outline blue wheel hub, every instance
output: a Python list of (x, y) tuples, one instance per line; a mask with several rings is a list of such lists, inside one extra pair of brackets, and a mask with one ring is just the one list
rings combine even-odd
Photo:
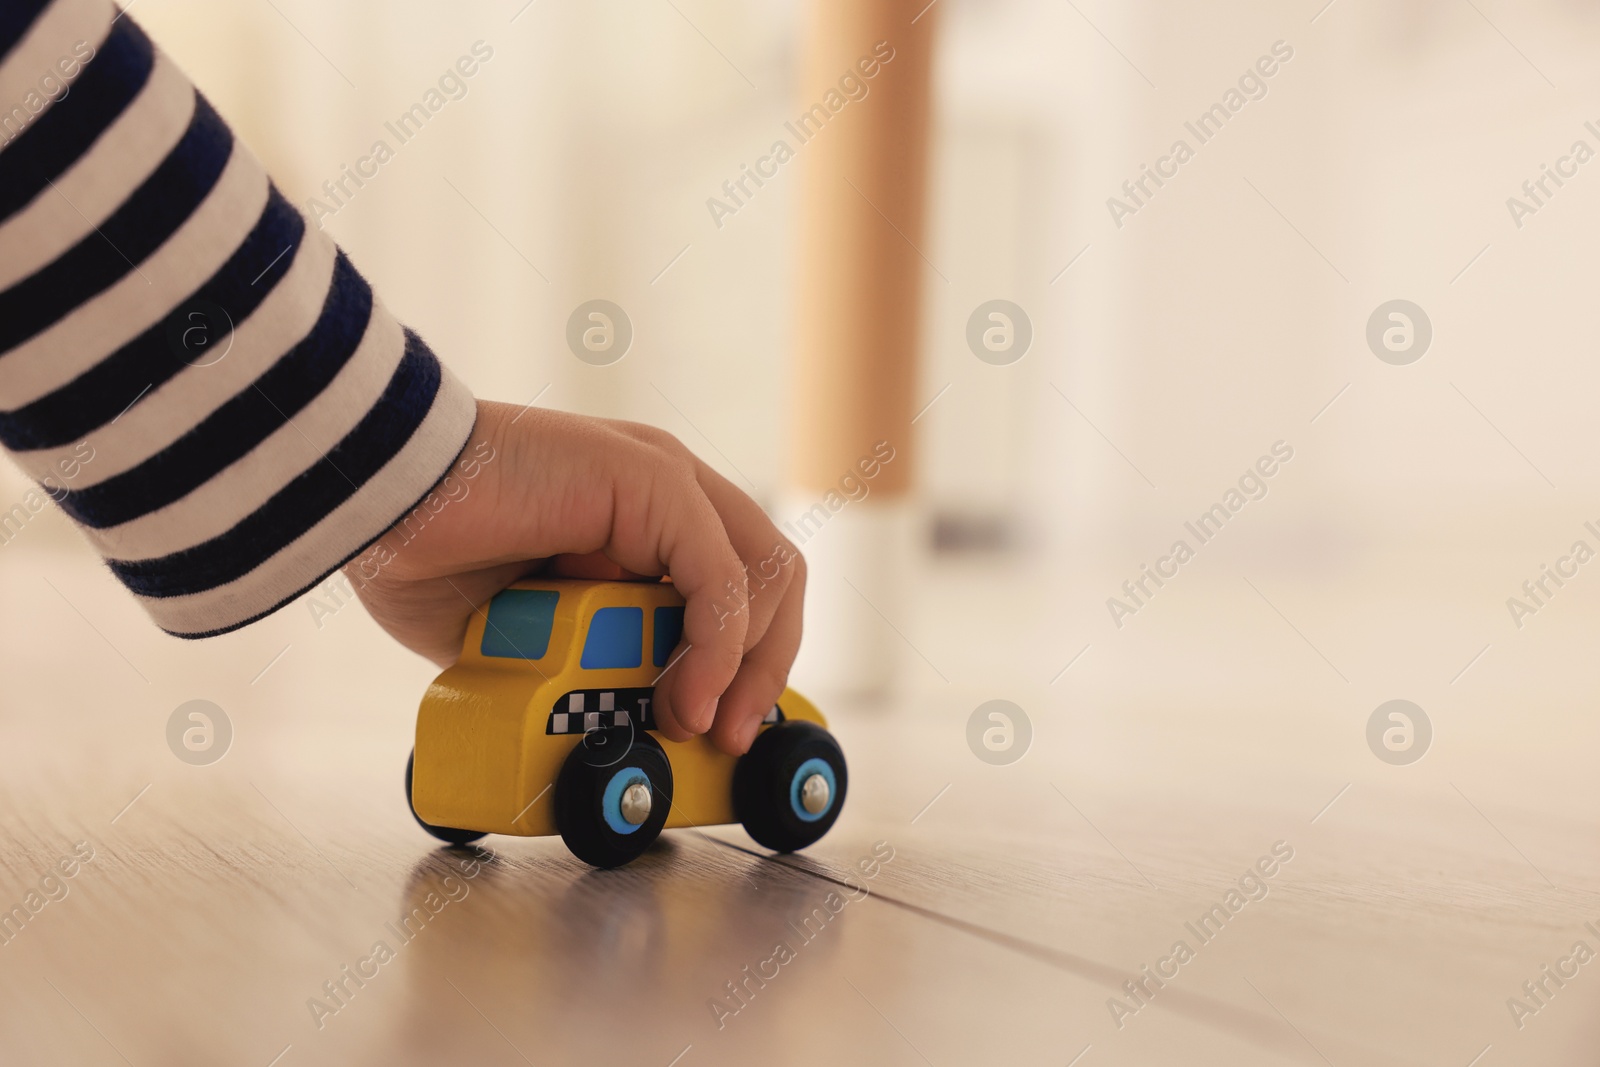
[[(789, 790), (789, 799), (793, 814), (804, 822), (815, 822), (827, 815), (834, 805), (838, 791), (834, 771), (827, 761), (820, 758), (810, 758), (800, 765), (792, 778)], [(827, 802), (821, 809), (814, 813), (807, 810), (802, 799), (803, 785), (814, 775), (821, 776), (827, 787)]]
[(628, 788), (636, 784), (642, 784), (653, 792), (648, 776), (642, 769), (635, 767), (626, 767), (615, 772), (606, 785), (602, 798), (602, 813), (608, 827), (615, 832), (624, 835), (637, 832), (644, 823), (631, 823), (623, 816), (622, 807), (623, 795)]

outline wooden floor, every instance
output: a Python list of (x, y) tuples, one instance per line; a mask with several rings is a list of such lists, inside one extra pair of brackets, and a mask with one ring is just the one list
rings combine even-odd
[[(927, 582), (941, 609), (908, 612), (904, 692), (893, 701), (828, 705), (853, 769), (849, 804), (833, 834), (803, 856), (768, 857), (733, 826), (673, 834), (624, 871), (589, 872), (555, 841), (487, 838), (484, 853), (436, 850), (405, 812), (400, 781), (416, 699), (431, 672), (392, 647), (353, 606), (316, 625), (301, 604), (247, 632), (199, 645), (161, 638), (78, 546), (0, 562), (0, 597), (32, 608), (3, 622), (0, 751), (0, 907), (39, 908), (0, 950), (0, 1061), (9, 1064), (374, 1064), (733, 1063), (1522, 1065), (1594, 1063), (1600, 1039), (1600, 963), (1584, 966), (1518, 1029), (1506, 1002), (1581, 941), (1600, 949), (1600, 796), (1593, 771), (1600, 733), (1583, 697), (1594, 630), (1576, 610), (1519, 651), (1498, 644), (1452, 686), (1476, 639), (1445, 624), (1406, 650), (1436, 681), (1407, 689), (1383, 669), (1384, 624), (1359, 628), (1361, 593), (1281, 580), (1263, 585), (1294, 629), (1230, 577), (1195, 576), (1140, 628), (1102, 632), (1065, 675), (1054, 676), (1084, 644), (1040, 607), (1049, 594), (1021, 576), (952, 570)], [(1388, 766), (1367, 751), (1362, 730), (1372, 707), (1397, 695), (1434, 708), (1435, 749), (1411, 767)], [(982, 700), (1015, 699), (1034, 724), (1031, 751), (1009, 767), (981, 763), (966, 746), (966, 717)], [(210, 767), (180, 763), (163, 734), (172, 709), (195, 697), (223, 706), (235, 730), (229, 753)], [(1140, 1004), (1122, 988), (1148, 967), (1173, 973)], [(93, 856), (68, 880), (44, 878), (81, 841)], [(1227, 924), (1203, 941), (1195, 926), (1218, 904)], [(1260, 882), (1243, 877), (1276, 847), (1281, 859)], [(1192, 958), (1162, 964), (1182, 940)]]

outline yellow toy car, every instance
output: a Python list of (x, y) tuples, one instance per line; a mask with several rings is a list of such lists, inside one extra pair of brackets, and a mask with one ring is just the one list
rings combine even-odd
[(573, 854), (596, 867), (617, 867), (639, 856), (664, 828), (740, 823), (757, 842), (776, 851), (794, 851), (818, 841), (837, 820), (849, 784), (844, 756), (815, 706), (791, 689), (782, 693), (744, 757), (728, 756), (703, 736), (675, 743), (655, 733), (653, 686), (669, 667), (682, 635), (684, 600), (670, 582), (529, 579), (512, 584), (471, 619), (459, 661), (438, 676), (421, 701), (406, 786), (412, 813), (427, 832), (451, 844), (466, 844), (491, 832), (532, 837), (559, 833)]

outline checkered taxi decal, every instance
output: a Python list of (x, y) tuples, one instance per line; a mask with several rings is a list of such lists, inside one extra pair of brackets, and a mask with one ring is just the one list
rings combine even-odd
[[(546, 733), (550, 735), (586, 733), (593, 730), (628, 725), (647, 730), (657, 729), (653, 712), (653, 687), (607, 690), (583, 690), (570, 692), (557, 701), (549, 717)], [(784, 721), (785, 717), (780, 707), (776, 703), (763, 719), (764, 724)]]

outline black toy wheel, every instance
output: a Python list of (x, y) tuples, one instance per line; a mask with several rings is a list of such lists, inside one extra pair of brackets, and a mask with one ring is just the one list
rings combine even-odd
[(762, 730), (747, 753), (736, 764), (733, 781), (734, 811), (749, 835), (765, 848), (788, 853), (808, 846), (824, 836), (837, 819), (847, 794), (848, 774), (842, 750), (827, 730), (810, 721), (790, 720)]
[(453, 845), (465, 845), (483, 838), (486, 834), (482, 832), (435, 826), (423, 820), (417, 813), (412, 801), (414, 750), (408, 757), (405, 774), (405, 789), (408, 808), (419, 825), (432, 836)]
[(621, 866), (640, 856), (659, 835), (671, 810), (673, 779), (670, 763), (660, 745), (647, 734), (621, 727), (588, 732), (566, 759), (554, 787), (554, 815), (557, 828), (570, 851), (586, 863), (603, 869)]

